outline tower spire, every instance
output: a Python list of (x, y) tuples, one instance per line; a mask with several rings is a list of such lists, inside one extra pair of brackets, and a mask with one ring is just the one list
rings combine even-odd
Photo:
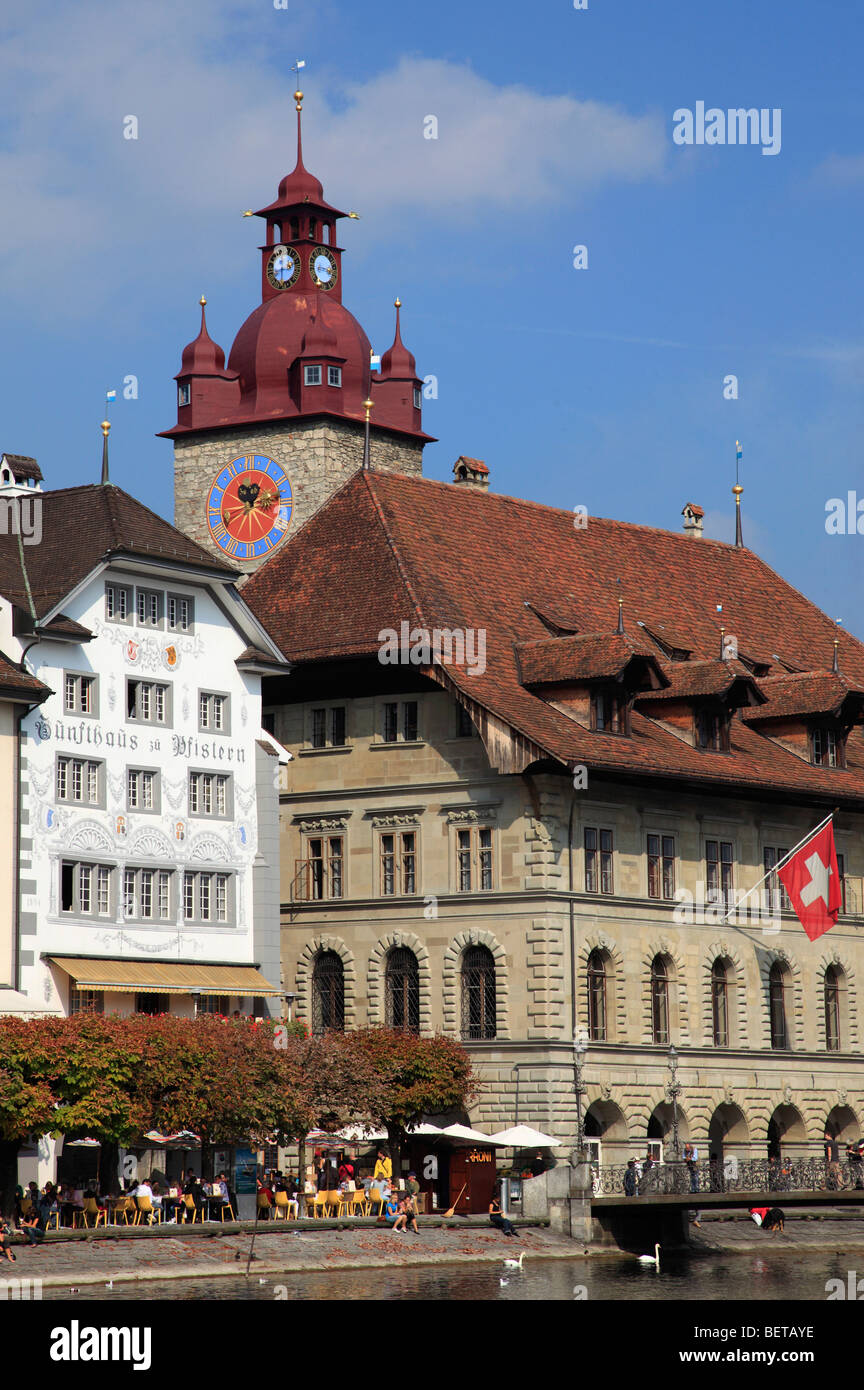
[(737, 483), (733, 486), (732, 491), (735, 497), (736, 509), (736, 525), (735, 546), (738, 548), (743, 548), (742, 526), (740, 501), (743, 488)]
[(295, 108), (297, 113), (297, 157), (295, 171), (303, 169), (302, 148), (302, 123), (301, 119), (302, 111), (302, 105), (304, 94), (299, 88), (294, 91)]
[(110, 422), (106, 419), (101, 424), (101, 428), (103, 436), (102, 457), (101, 486), (110, 483), (109, 472), (108, 437), (111, 427)]
[(374, 403), (369, 397), (362, 403), (365, 411), (365, 424), (362, 471), (370, 471), (371, 467), (370, 452), (370, 413)]

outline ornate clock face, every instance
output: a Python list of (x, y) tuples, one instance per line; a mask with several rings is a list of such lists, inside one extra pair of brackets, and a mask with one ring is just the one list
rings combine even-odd
[(287, 289), (294, 285), (299, 277), (300, 269), (300, 257), (296, 251), (283, 245), (274, 248), (268, 259), (266, 270), (268, 282), (276, 289)]
[(311, 277), (318, 287), (327, 290), (331, 289), (335, 286), (338, 276), (338, 267), (334, 255), (325, 247), (319, 247), (311, 252), (309, 265)]
[(212, 539), (230, 559), (246, 560), (265, 556), (283, 540), (289, 526), (293, 507), (292, 489), (284, 470), (273, 460), (266, 456), (253, 454), (237, 457), (222, 469), (212, 483), (207, 500), (207, 520)]

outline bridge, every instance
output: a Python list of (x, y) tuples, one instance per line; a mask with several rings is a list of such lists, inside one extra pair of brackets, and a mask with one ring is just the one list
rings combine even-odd
[(649, 1247), (656, 1238), (671, 1244), (686, 1239), (688, 1211), (747, 1210), (752, 1207), (811, 1208), (817, 1207), (848, 1208), (864, 1207), (864, 1163), (810, 1160), (765, 1160), (728, 1162), (703, 1161), (687, 1164), (682, 1161), (657, 1164), (641, 1174), (636, 1195), (626, 1196), (623, 1185), (626, 1165), (592, 1167), (592, 1192), (585, 1195), (594, 1219), (622, 1248)]

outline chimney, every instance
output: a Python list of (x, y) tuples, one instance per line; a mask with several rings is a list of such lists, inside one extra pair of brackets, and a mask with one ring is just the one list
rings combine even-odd
[(703, 530), (704, 509), (698, 505), (687, 502), (682, 511), (684, 522), (683, 529), (686, 536), (695, 539), (702, 538)]
[(471, 487), (481, 490), (488, 490), (489, 484), (489, 469), (482, 460), (470, 458), (466, 456), (460, 456), (453, 466), (454, 481), (456, 485)]

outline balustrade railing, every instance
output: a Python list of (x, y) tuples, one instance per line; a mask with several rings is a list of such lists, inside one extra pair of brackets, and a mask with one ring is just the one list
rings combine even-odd
[[(777, 1194), (794, 1191), (828, 1192), (855, 1189), (864, 1190), (864, 1162), (829, 1162), (824, 1159), (745, 1160), (731, 1157), (722, 1162), (703, 1160), (687, 1163), (680, 1161), (657, 1163), (640, 1173), (633, 1195), (677, 1195), (734, 1192)], [(592, 1188), (594, 1196), (619, 1196), (626, 1191), (625, 1180), (628, 1169), (626, 1164), (592, 1166)]]

